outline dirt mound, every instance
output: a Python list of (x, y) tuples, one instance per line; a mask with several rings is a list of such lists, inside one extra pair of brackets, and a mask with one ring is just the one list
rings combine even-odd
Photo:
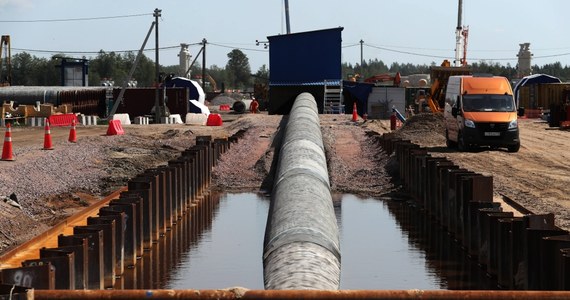
[(445, 130), (443, 114), (439, 113), (435, 114), (429, 113), (423, 113), (421, 114), (417, 114), (407, 119), (407, 120), (400, 129), (394, 131), (395, 135), (400, 138), (409, 140), (427, 146), (435, 146), (445, 144)]
[(234, 98), (225, 94), (223, 94), (216, 97), (210, 101), (210, 104), (215, 106), (222, 105), (233, 105), (233, 103), (237, 100), (241, 99), (241, 96), (237, 99)]

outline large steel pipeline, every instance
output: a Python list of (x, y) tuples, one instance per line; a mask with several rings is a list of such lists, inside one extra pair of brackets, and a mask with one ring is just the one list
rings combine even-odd
[(35, 105), (37, 101), (41, 104), (47, 103), (57, 105), (63, 104), (61, 93), (73, 91), (72, 92), (77, 91), (81, 93), (100, 91), (104, 91), (105, 87), (72, 87), (50, 86), (14, 86), (10, 87), (3, 87), (0, 91), (0, 101), (13, 101), (21, 105)]
[(340, 283), (340, 248), (338, 227), (333, 207), (326, 161), (320, 128), (317, 105), (313, 96), (308, 93), (301, 93), (296, 99), (291, 110), (279, 154), (278, 168), (275, 178), (265, 236), (263, 262), (264, 260), (264, 278), (265, 288), (269, 290), (338, 290)]

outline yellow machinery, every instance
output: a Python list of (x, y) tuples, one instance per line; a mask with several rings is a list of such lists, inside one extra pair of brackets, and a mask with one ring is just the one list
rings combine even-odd
[(427, 98), (427, 102), (432, 112), (442, 112), (444, 107), (445, 99), (445, 89), (447, 85), (448, 77), (456, 75), (467, 75), (471, 74), (470, 68), (466, 67), (454, 67), (450, 66), (450, 62), (448, 60), (444, 60), (440, 67), (431, 67), (430, 77), (431, 76), (432, 83), (429, 94)]
[[(11, 71), (11, 56), (10, 39), (10, 35), (2, 35), (0, 41), (0, 86), (10, 86), (12, 77)], [(7, 62), (4, 65), (4, 59)], [(6, 71), (3, 70), (6, 69)]]
[(212, 92), (218, 92), (217, 84), (216, 83), (214, 79), (208, 74), (206, 74), (206, 78), (209, 82), (212, 89)]

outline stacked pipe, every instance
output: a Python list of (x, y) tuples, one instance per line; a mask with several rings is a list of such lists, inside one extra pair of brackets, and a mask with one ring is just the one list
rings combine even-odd
[[(213, 139), (209, 136), (198, 136), (196, 140), (196, 145), (186, 150), (177, 158), (170, 161), (165, 165), (149, 169), (128, 181), (127, 187), (109, 197), (109, 201), (99, 209), (98, 214), (87, 218), (84, 226), (74, 226), (72, 234), (57, 236), (57, 248), (40, 248), (39, 259), (29, 259), (22, 262), (22, 267), (4, 269), (0, 271), (0, 283), (38, 289), (103, 289), (120, 287), (127, 288), (149, 288), (145, 279), (160, 272), (154, 267), (150, 268), (150, 263), (140, 258), (150, 256), (144, 252), (152, 251), (152, 257), (148, 259), (160, 262), (165, 258), (164, 252), (172, 250), (165, 248), (164, 237), (174, 231), (183, 237), (197, 236), (198, 227), (212, 214), (214, 204), (207, 191), (214, 162), (230, 147), (230, 139)], [(124, 277), (134, 268), (139, 279), (134, 281), (132, 286), (124, 286)]]
[(555, 226), (553, 214), (535, 214), (505, 197), (503, 198), (518, 209), (506, 211), (500, 202), (495, 202), (493, 196), (493, 177), (480, 174), (461, 167), (444, 157), (433, 157), (428, 150), (406, 140), (397, 139), (392, 135), (377, 135), (384, 151), (389, 155), (393, 154), (398, 163), (400, 177), (404, 187), (419, 206), (432, 220), (438, 222), (460, 245), (471, 258), (476, 260), (491, 277), (496, 279), (498, 287), (507, 289), (528, 290), (570, 290), (570, 236), (568, 232)]
[(340, 276), (340, 257), (339, 234), (333, 207), (326, 161), (321, 133), (317, 107), (314, 97), (306, 92), (298, 95), (291, 110), (279, 154), (278, 168), (275, 178), (265, 235), (263, 260), (265, 288), (269, 290), (293, 289), (298, 290), (314, 289), (319, 290), (335, 290), (339, 288)]

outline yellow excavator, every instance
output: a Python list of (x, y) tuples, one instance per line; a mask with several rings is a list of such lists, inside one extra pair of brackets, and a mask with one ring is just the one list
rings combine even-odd
[(430, 90), (430, 92), (427, 96), (427, 103), (432, 113), (442, 112), (444, 107), (445, 99), (445, 89), (447, 85), (448, 80), (450, 76), (459, 75), (470, 75), (471, 71), (469, 67), (451, 67), (449, 60), (444, 60), (441, 66), (437, 66), (431, 67), (431, 71), (430, 73), (432, 84)]
[(206, 74), (206, 78), (209, 82), (212, 89), (212, 92), (218, 92), (216, 81), (208, 74)]

